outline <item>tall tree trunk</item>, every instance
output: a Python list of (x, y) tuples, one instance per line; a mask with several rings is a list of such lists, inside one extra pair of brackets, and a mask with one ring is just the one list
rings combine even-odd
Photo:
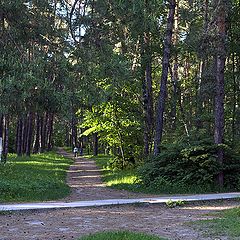
[(53, 129), (54, 115), (52, 112), (49, 116), (48, 129), (48, 133), (47, 146), (47, 150), (49, 151), (51, 150), (53, 146), (51, 145), (53, 145), (52, 141)]
[(28, 116), (28, 123), (27, 132), (26, 151), (26, 155), (29, 156), (31, 155), (32, 140), (33, 134), (33, 129), (34, 115), (31, 111)]
[(9, 117), (10, 116), (6, 115), (4, 117), (4, 132), (3, 147), (3, 155), (4, 161), (6, 161), (9, 150)]
[[(171, 65), (170, 67), (172, 84), (173, 84), (173, 92), (171, 108), (171, 128), (174, 132), (176, 129), (176, 122), (177, 118), (176, 117), (177, 113), (177, 109), (178, 91), (179, 86), (178, 81), (179, 81), (178, 68), (178, 54), (176, 51), (174, 58), (171, 70)], [(179, 0), (176, 0), (176, 6), (174, 22), (173, 42), (173, 45), (176, 47), (179, 41)]]
[(147, 16), (144, 16), (144, 24), (143, 29), (144, 29), (143, 33), (141, 37), (141, 60), (142, 74), (143, 82), (142, 86), (143, 96), (144, 121), (144, 154), (147, 155), (151, 152), (151, 148), (153, 135), (153, 102), (152, 79), (152, 59), (151, 42), (149, 22), (151, 21), (149, 18), (151, 11), (149, 3), (149, 0), (145, 0), (145, 11), (148, 13)]
[(44, 120), (44, 116), (40, 116), (39, 121), (40, 128), (39, 132), (40, 130), (40, 134), (39, 138), (40, 136), (39, 142), (40, 146), (39, 147), (39, 152), (42, 153), (44, 151), (43, 146), (44, 143), (42, 142), (44, 142), (43, 137), (44, 137), (43, 134), (44, 136), (43, 132), (44, 128), (43, 130)]
[(236, 125), (235, 127), (236, 116), (236, 112), (237, 96), (237, 85), (236, 81), (235, 64), (235, 53), (233, 53), (232, 56), (232, 66), (233, 82), (233, 106), (232, 110), (233, 108), (232, 115), (232, 141), (234, 144), (235, 139)]
[(35, 136), (33, 149), (33, 153), (39, 153), (40, 151), (40, 118), (39, 114), (37, 114), (36, 119), (36, 127)]
[(18, 117), (17, 130), (18, 132), (17, 137), (16, 152), (18, 156), (22, 156), (22, 150), (23, 134), (23, 121), (21, 116)]
[(23, 124), (22, 139), (22, 147), (21, 147), (23, 155), (25, 152), (26, 154), (27, 137), (28, 121), (28, 119), (26, 115), (25, 115), (23, 119)]
[(209, 14), (209, 0), (205, 0), (204, 3), (204, 15), (203, 34), (203, 38), (202, 42), (203, 46), (202, 47), (203, 51), (200, 64), (199, 65), (199, 90), (197, 94), (197, 100), (196, 121), (196, 126), (198, 130), (203, 128), (203, 122), (202, 120), (203, 110), (204, 100), (206, 103), (206, 100), (204, 96), (205, 94), (205, 90), (207, 82), (206, 79), (206, 73), (208, 62), (208, 54), (206, 54), (204, 49), (206, 48), (205, 44), (206, 46), (205, 40), (208, 36)]
[(4, 137), (3, 136), (3, 119), (4, 115), (0, 113), (0, 138)]
[(172, 37), (174, 18), (175, 9), (176, 5), (176, 1), (174, 0), (170, 0), (169, 5), (169, 11), (167, 23), (167, 28), (164, 43), (164, 47), (162, 65), (161, 85), (160, 89), (160, 93), (158, 99), (157, 107), (156, 112), (156, 129), (154, 143), (154, 155), (156, 155), (160, 153), (160, 144), (162, 139), (163, 129), (163, 125), (164, 121), (163, 116), (165, 108), (165, 104), (167, 93), (167, 84), (168, 72), (170, 56), (170, 50)]
[(65, 145), (67, 146), (71, 146), (70, 139), (69, 128), (68, 123), (66, 123), (65, 128)]
[(93, 136), (93, 152), (94, 156), (97, 156), (98, 154), (98, 133), (94, 133)]
[[(216, 86), (215, 105), (214, 140), (214, 144), (222, 144), (224, 135), (224, 72), (226, 56), (225, 39), (226, 41), (226, 6), (224, 0), (219, 0), (221, 1), (216, 1), (216, 5), (219, 9), (218, 8), (217, 14), (218, 14), (216, 19), (219, 38), (217, 49), (216, 64)], [(224, 155), (224, 152), (222, 148), (219, 148), (217, 152), (218, 160), (219, 163), (222, 167)], [(218, 174), (217, 181), (218, 185), (222, 188), (224, 182), (223, 170)]]
[(45, 114), (45, 116), (43, 116), (41, 130), (41, 152), (44, 152), (46, 149), (46, 143), (47, 131), (47, 127), (48, 119), (49, 115), (47, 111)]
[(4, 114), (0, 113), (0, 138), (1, 144), (0, 142), (1, 146), (1, 149), (0, 152), (1, 150), (0, 155), (0, 163), (2, 161), (2, 157), (3, 143), (3, 115)]
[(149, 34), (145, 33), (144, 40), (142, 44), (142, 58), (143, 80), (143, 98), (144, 118), (145, 122), (144, 127), (144, 155), (148, 155), (151, 150), (151, 146), (153, 130), (153, 107), (152, 86), (152, 69), (150, 44), (150, 38)]
[(75, 147), (76, 146), (78, 145), (77, 138), (77, 122), (74, 110), (72, 114), (71, 127), (72, 139), (72, 143)]

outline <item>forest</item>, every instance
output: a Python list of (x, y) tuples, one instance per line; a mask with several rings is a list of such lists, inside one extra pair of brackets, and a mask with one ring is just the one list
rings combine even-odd
[(0, 0), (0, 137), (3, 143), (2, 162), (7, 162), (8, 155), (14, 153), (18, 156), (27, 156), (48, 151), (60, 146), (77, 147), (83, 150), (84, 154), (107, 154), (112, 156), (109, 166), (113, 169), (124, 169), (137, 168), (140, 180), (145, 185), (174, 185), (183, 186), (195, 184), (204, 186), (208, 189), (226, 189), (235, 190), (240, 188), (240, 71), (240, 0), (49, 0)]

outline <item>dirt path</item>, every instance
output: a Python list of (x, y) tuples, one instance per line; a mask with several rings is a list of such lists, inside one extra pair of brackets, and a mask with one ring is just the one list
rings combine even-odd
[(239, 203), (231, 201), (222, 201), (224, 202), (187, 205), (182, 207), (170, 209), (163, 205), (137, 205), (115, 206), (88, 208), (64, 209), (61, 210), (27, 211), (12, 213), (4, 215), (0, 215), (0, 240), (76, 240), (83, 235), (105, 230), (128, 230), (149, 233), (165, 237), (172, 240), (205, 240), (230, 239), (225, 236), (207, 236), (204, 234), (206, 230), (196, 230), (188, 223), (198, 220), (211, 218), (211, 214), (224, 209), (238, 205)]
[[(153, 197), (157, 195), (149, 195), (145, 194), (133, 193), (123, 190), (110, 189), (102, 182), (101, 177), (101, 171), (96, 167), (95, 161), (81, 157), (77, 157), (79, 158), (74, 159), (74, 164), (70, 166), (67, 177), (67, 182), (71, 189), (71, 193), (68, 197), (62, 200), (69, 202), (71, 201), (90, 200), (115, 199), (129, 198)], [(67, 153), (63, 150), (59, 150), (59, 154), (72, 159), (73, 155), (71, 153)]]

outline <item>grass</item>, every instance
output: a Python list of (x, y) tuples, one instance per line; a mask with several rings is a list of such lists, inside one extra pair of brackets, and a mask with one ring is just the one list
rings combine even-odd
[(8, 202), (31, 201), (38, 201), (53, 200), (65, 197), (70, 193), (70, 187), (65, 183), (66, 175), (66, 171), (69, 167), (72, 162), (72, 160), (62, 157), (53, 152), (32, 155), (31, 157), (17, 157), (14, 155), (10, 155), (6, 164), (4, 165), (0, 165), (0, 202)]
[(84, 156), (95, 160), (98, 167), (103, 170), (102, 173), (102, 179), (106, 184), (108, 186), (117, 189), (123, 189), (136, 192), (141, 192), (142, 189), (140, 189), (141, 185), (138, 183), (137, 178), (136, 170), (133, 169), (129, 170), (118, 170), (114, 171), (109, 169), (108, 165), (108, 161), (112, 158), (110, 156), (102, 155), (101, 154), (97, 156)]
[(216, 215), (216, 218), (209, 220), (204, 220), (198, 221), (193, 225), (197, 228), (202, 230), (202, 229), (206, 230), (206, 235), (209, 236), (214, 236), (214, 240), (217, 236), (219, 240), (221, 237), (226, 236), (230, 239), (240, 239), (240, 208), (235, 208), (233, 209), (227, 210), (220, 213)]
[(142, 233), (137, 233), (126, 231), (112, 231), (110, 232), (102, 232), (85, 236), (79, 239), (80, 240), (137, 240), (164, 240), (164, 239), (157, 236), (149, 235)]

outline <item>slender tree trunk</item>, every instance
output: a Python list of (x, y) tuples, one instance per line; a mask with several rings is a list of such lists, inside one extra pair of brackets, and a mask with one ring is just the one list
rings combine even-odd
[(16, 152), (18, 156), (22, 156), (22, 147), (23, 137), (22, 139), (23, 135), (23, 124), (22, 117), (20, 116), (18, 117), (17, 130), (18, 132), (17, 137)]
[(2, 147), (1, 152), (0, 158), (0, 162), (4, 160), (2, 160), (3, 158), (2, 154), (3, 146), (3, 126), (4, 128), (3, 123), (3, 115), (4, 114), (0, 113), (0, 138), (2, 146), (0, 147)]
[(46, 143), (47, 131), (47, 127), (48, 119), (49, 115), (47, 111), (45, 114), (45, 115), (42, 120), (41, 135), (41, 152), (44, 152), (46, 149)]
[(37, 114), (36, 119), (36, 127), (35, 136), (33, 149), (33, 153), (39, 153), (40, 151), (40, 118), (39, 114)]
[(206, 81), (206, 73), (208, 62), (208, 56), (209, 55), (205, 54), (205, 38), (209, 37), (208, 36), (209, 15), (209, 0), (205, 0), (204, 3), (204, 20), (203, 29), (204, 33), (203, 38), (204, 39), (202, 42), (203, 46), (203, 50), (202, 57), (199, 67), (199, 89), (197, 98), (197, 102), (196, 121), (196, 125), (197, 129), (202, 129), (203, 127), (202, 114), (203, 116), (203, 110), (204, 100), (206, 103), (206, 100), (204, 96), (204, 94), (207, 82)]
[(65, 126), (65, 145), (67, 146), (71, 146), (70, 141), (69, 131), (69, 127), (67, 123)]
[[(214, 144), (223, 144), (224, 132), (224, 72), (226, 56), (225, 39), (226, 41), (226, 9), (225, 0), (217, 1), (217, 3), (219, 8), (217, 12), (217, 26), (218, 30), (219, 40), (217, 48), (216, 65), (216, 84), (215, 107), (215, 114), (214, 135)], [(217, 152), (218, 160), (219, 163), (222, 167), (224, 155), (224, 152), (222, 148), (219, 148)], [(218, 174), (217, 181), (218, 185), (222, 188), (224, 181), (223, 170)]]
[(4, 161), (6, 161), (9, 150), (9, 117), (10, 116), (6, 115), (4, 117), (4, 132), (3, 147), (3, 155)]
[(94, 133), (93, 136), (93, 152), (94, 156), (97, 156), (98, 154), (98, 147), (99, 149), (98, 142), (98, 133)]
[(23, 119), (23, 123), (22, 138), (22, 147), (21, 147), (23, 155), (26, 151), (26, 146), (27, 132), (28, 120), (26, 114)]
[(52, 140), (53, 132), (53, 129), (54, 115), (52, 112), (49, 116), (48, 131), (48, 139), (47, 148), (49, 152), (52, 148), (53, 146)]
[(72, 139), (72, 143), (75, 147), (76, 146), (78, 145), (77, 140), (77, 123), (75, 115), (75, 113), (73, 110), (72, 116), (71, 127)]
[(4, 137), (3, 136), (3, 119), (4, 115), (0, 113), (0, 138)]
[[(178, 81), (179, 81), (178, 68), (178, 53), (175, 54), (172, 67), (172, 70), (171, 67), (170, 67), (172, 83), (173, 85), (173, 91), (171, 111), (171, 128), (174, 132), (176, 130), (177, 110), (178, 90), (179, 86)], [(176, 0), (176, 6), (174, 22), (173, 42), (174, 47), (175, 46), (178, 44), (179, 38), (179, 28), (178, 30), (179, 22), (179, 0)]]
[(143, 82), (142, 86), (143, 96), (144, 121), (144, 154), (147, 155), (151, 152), (151, 148), (153, 135), (153, 102), (152, 79), (152, 56), (151, 45), (150, 28), (148, 24), (150, 20), (148, 18), (151, 13), (151, 9), (149, 7), (149, 0), (145, 0), (145, 10), (148, 14), (144, 18), (144, 24), (143, 29), (144, 29), (143, 33), (141, 37), (141, 60), (142, 74)]
[(176, 1), (174, 0), (170, 0), (169, 7), (169, 11), (167, 23), (167, 28), (164, 43), (164, 48), (162, 64), (162, 71), (161, 82), (160, 93), (158, 99), (156, 114), (156, 129), (154, 143), (154, 155), (156, 155), (160, 153), (160, 144), (162, 139), (163, 129), (164, 118), (163, 116), (165, 108), (165, 104), (167, 93), (167, 84), (168, 72), (170, 56), (170, 50), (172, 37), (174, 18), (175, 9), (176, 5)]
[(147, 155), (149, 154), (151, 150), (151, 146), (153, 130), (153, 108), (152, 87), (152, 68), (150, 46), (150, 39), (149, 33), (147, 37), (145, 33), (145, 35), (144, 40), (142, 44), (142, 49), (143, 47), (142, 54), (142, 59), (143, 79), (143, 98), (144, 118), (145, 123), (144, 126), (144, 154)]
[(44, 150), (43, 147), (44, 141), (43, 136), (44, 138), (44, 132), (43, 134), (44, 129), (43, 124), (44, 126), (44, 116), (40, 116), (39, 121), (40, 128), (39, 132), (40, 130), (40, 134), (39, 138), (40, 136), (39, 142), (40, 146), (39, 147), (39, 151), (41, 154)]
[(28, 116), (28, 123), (27, 132), (26, 151), (26, 155), (29, 156), (31, 155), (32, 140), (33, 134), (33, 129), (34, 115), (31, 111)]

